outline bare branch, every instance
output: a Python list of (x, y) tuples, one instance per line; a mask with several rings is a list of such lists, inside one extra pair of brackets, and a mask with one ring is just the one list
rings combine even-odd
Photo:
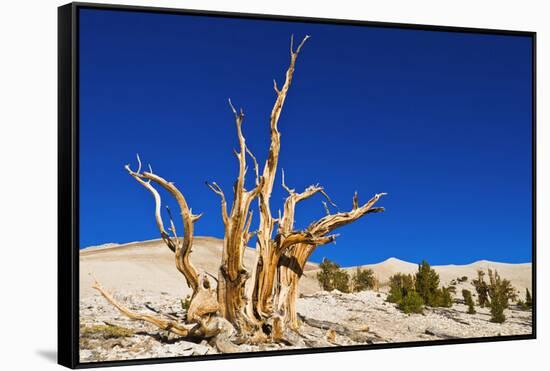
[[(134, 179), (148, 190), (152, 194), (155, 201), (155, 220), (160, 233), (163, 240), (168, 247), (174, 252), (176, 252), (177, 240), (172, 240), (169, 235), (166, 231), (164, 225), (161, 213), (161, 197), (158, 191), (151, 185), (150, 181), (144, 181), (138, 174), (134, 172), (130, 169), (129, 165), (126, 165), (125, 168)], [(140, 168), (141, 164), (137, 167)]]
[(274, 89), (276, 92), (278, 96), (280, 93), (280, 91), (277, 85), (277, 83), (275, 79), (273, 79)]
[(323, 245), (334, 241), (338, 235), (318, 236), (312, 234), (307, 231), (301, 231), (299, 232), (294, 232), (284, 237), (283, 241), (280, 246), (280, 247), (284, 252), (290, 247), (294, 245), (301, 244), (316, 246)]
[[(302, 201), (309, 198), (317, 193), (323, 192), (323, 188), (318, 185), (311, 185), (302, 192), (297, 194), (293, 189), (287, 189), (289, 195), (285, 201), (284, 208), (284, 212), (282, 218), (280, 217), (279, 227), (277, 232), (278, 236), (275, 238), (279, 240), (278, 249), (280, 254), (284, 253), (285, 249), (291, 246), (295, 242), (288, 243), (285, 241), (288, 237), (287, 236), (293, 233), (295, 214), (295, 209), (297, 204)], [(283, 178), (283, 187), (289, 188), (284, 184), (284, 175)]]
[(306, 35), (296, 50), (295, 54), (298, 54), (301, 50), (301, 49), (304, 44), (310, 37), (309, 35)]
[(231, 109), (235, 116), (236, 117), (238, 117), (238, 115), (237, 111), (233, 105), (231, 100), (232, 99), (228, 98), (228, 102)]
[(172, 233), (175, 240), (176, 245), (179, 247), (179, 241), (176, 230), (172, 215), (170, 209), (168, 205), (166, 205), (166, 209), (169, 216), (171, 228)]
[[(199, 220), (203, 215), (203, 213), (199, 213), (201, 214), (191, 214), (191, 219), (193, 223)], [(192, 211), (191, 208), (190, 211)]]
[[(207, 279), (205, 275), (200, 289), (192, 299), (187, 312), (187, 319), (197, 324), (186, 327), (175, 320), (173, 316), (167, 316), (171, 319), (166, 319), (152, 315), (139, 313), (131, 310), (117, 300), (96, 281), (92, 287), (98, 291), (109, 303), (115, 307), (123, 314), (133, 320), (137, 320), (146, 322), (156, 326), (162, 330), (168, 331), (182, 337), (210, 339), (210, 342), (216, 347), (219, 352), (238, 352), (239, 348), (229, 340), (234, 332), (234, 328), (227, 320), (216, 315), (218, 309), (218, 305), (211, 289), (203, 286)], [(160, 314), (156, 309), (149, 306), (148, 309)]]
[[(193, 238), (194, 224), (201, 215), (193, 215), (184, 196), (175, 185), (159, 176), (149, 172), (139, 173), (133, 172), (127, 164), (126, 169), (130, 175), (151, 192), (155, 198), (156, 207), (155, 214), (157, 221), (157, 225), (163, 238), (170, 249), (175, 252), (176, 266), (180, 272), (184, 275), (189, 286), (195, 293), (198, 288), (198, 275), (196, 270), (189, 260)], [(183, 223), (184, 235), (181, 244), (173, 241), (169, 237), (165, 231), (160, 213), (160, 207), (161, 203), (160, 196), (150, 183), (144, 180), (151, 181), (158, 184), (169, 192), (176, 200), (180, 208)]]
[[(369, 213), (380, 212), (384, 210), (383, 208), (371, 208), (378, 199), (385, 194), (383, 193), (376, 195), (361, 207), (354, 207), (351, 211), (331, 214), (326, 203), (323, 202), (328, 215), (313, 223), (304, 231), (292, 232), (293, 210), (291, 202), (292, 196), (287, 199), (289, 206), (285, 211), (283, 227), (279, 227), (279, 232), (277, 238), (279, 242), (279, 247), (283, 252), (292, 246), (299, 244), (316, 246), (321, 245), (335, 241), (336, 235), (327, 235), (332, 231), (337, 228), (350, 223)], [(310, 186), (303, 194), (305, 199), (315, 193), (320, 192), (321, 188), (317, 186)]]
[(308, 37), (307, 35), (301, 43), (298, 50), (294, 53), (293, 46), (293, 36), (291, 36), (291, 43), (290, 47), (291, 57), (290, 64), (286, 73), (285, 82), (281, 89), (276, 88), (277, 94), (277, 98), (273, 106), (270, 117), (271, 139), (271, 143), (267, 160), (264, 166), (263, 175), (265, 181), (265, 185), (262, 191), (267, 203), (269, 202), (269, 197), (265, 197), (268, 193), (271, 194), (280, 150), (280, 134), (277, 127), (278, 122), (287, 94), (292, 82), (292, 79), (298, 54), (305, 41), (306, 41)]
[(367, 213), (377, 213), (385, 211), (385, 208), (383, 207), (375, 207), (377, 208), (372, 208), (367, 211)]
[(258, 186), (260, 182), (259, 167), (258, 163), (256, 158), (249, 149), (250, 148), (246, 147), (246, 151), (253, 161), (254, 165), (254, 169), (256, 178), (256, 185)]
[(168, 313), (164, 313), (162, 312), (158, 309), (147, 303), (145, 303), (144, 306), (148, 309), (156, 313), (168, 318), (172, 320), (179, 321), (179, 318), (176, 316), (172, 315)]
[(285, 183), (285, 174), (284, 169), (280, 169), (282, 170), (281, 175), (282, 173), (282, 187), (291, 195), (295, 193), (295, 191), (294, 189), (290, 189)]
[(136, 156), (138, 163), (138, 168), (137, 173), (140, 173), (142, 165), (141, 162), (139, 154), (136, 154)]
[(245, 222), (245, 226), (243, 230), (243, 234), (244, 244), (245, 245), (249, 242), (250, 238), (255, 234), (250, 232), (249, 232), (251, 224), (253, 217), (253, 210), (250, 210), (247, 218)]
[(324, 190), (325, 189), (321, 189), (319, 192), (325, 197), (329, 204), (336, 208), (338, 208), (339, 207), (335, 204)]
[(326, 212), (327, 215), (330, 215), (330, 211), (328, 205), (326, 201), (322, 201), (322, 203)]
[(222, 216), (224, 224), (227, 224), (228, 219), (227, 204), (224, 193), (220, 186), (215, 182), (214, 181), (211, 185), (207, 180), (205, 183), (212, 191), (220, 196), (221, 200), (221, 204)]
[(339, 227), (350, 223), (369, 213), (383, 211), (383, 208), (372, 209), (373, 205), (383, 196), (387, 193), (379, 193), (374, 196), (362, 206), (358, 206), (357, 192), (354, 197), (354, 205), (352, 210), (348, 212), (341, 212), (334, 214), (328, 215), (311, 224), (306, 230), (317, 236), (324, 235)]
[(118, 309), (122, 313), (131, 319), (135, 320), (139, 320), (150, 323), (160, 328), (160, 329), (168, 331), (180, 336), (189, 336), (189, 329), (181, 325), (174, 321), (165, 319), (147, 314), (138, 313), (131, 310), (119, 302), (96, 281), (92, 287), (98, 291), (107, 301)]

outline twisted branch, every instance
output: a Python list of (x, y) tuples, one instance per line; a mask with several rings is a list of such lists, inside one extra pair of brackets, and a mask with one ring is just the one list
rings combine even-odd
[(227, 203), (226, 200), (225, 195), (223, 191), (219, 185), (215, 182), (212, 182), (211, 184), (206, 181), (206, 185), (215, 193), (219, 195), (221, 199), (221, 204), (222, 218), (224, 225), (227, 225), (228, 221)]
[[(128, 164), (125, 168), (131, 176), (152, 193), (155, 200), (155, 219), (163, 240), (170, 249), (175, 252), (176, 266), (179, 271), (184, 275), (188, 285), (195, 294), (199, 285), (198, 273), (194, 266), (190, 263), (189, 256), (191, 250), (193, 238), (194, 224), (202, 215), (194, 215), (188, 205), (183, 195), (174, 184), (151, 172), (139, 172), (141, 169), (141, 162), (138, 155), (138, 172), (133, 172)], [(177, 237), (171, 238), (165, 230), (160, 210), (161, 208), (161, 200), (160, 195), (156, 189), (152, 186), (151, 182), (158, 184), (169, 192), (176, 200), (180, 208), (183, 223), (184, 233), (181, 243)], [(171, 229), (175, 234), (175, 227), (170, 214), (171, 224)]]
[(273, 188), (280, 151), (280, 133), (278, 129), (278, 122), (289, 89), (291, 85), (296, 61), (303, 45), (310, 36), (305, 37), (295, 51), (293, 45), (294, 40), (292, 35), (290, 45), (290, 63), (285, 76), (285, 81), (280, 90), (274, 79), (274, 89), (276, 93), (276, 99), (270, 115), (270, 146), (267, 158), (262, 172), (263, 183), (259, 192), (259, 206), (260, 216), (257, 243), (258, 259), (256, 272), (255, 283), (252, 293), (256, 315), (264, 318), (268, 317), (271, 311), (271, 306), (270, 302), (273, 290), (273, 282), (277, 264), (277, 253), (271, 240), (276, 222), (282, 222), (271, 217), (270, 199)]
[(159, 327), (160, 329), (168, 331), (180, 336), (189, 336), (189, 329), (181, 325), (174, 321), (151, 315), (138, 313), (131, 310), (118, 301), (100, 285), (100, 283), (96, 280), (92, 287), (98, 291), (105, 299), (122, 313), (131, 319), (144, 321)]

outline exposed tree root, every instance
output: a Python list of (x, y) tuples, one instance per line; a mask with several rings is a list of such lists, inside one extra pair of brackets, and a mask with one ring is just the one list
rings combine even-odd
[(235, 330), (231, 324), (226, 319), (213, 315), (208, 315), (204, 318), (200, 319), (197, 324), (184, 325), (172, 320), (167, 320), (163, 318), (147, 314), (144, 314), (133, 311), (118, 301), (96, 281), (93, 286), (105, 299), (122, 313), (132, 320), (137, 320), (146, 322), (154, 325), (161, 329), (190, 340), (197, 339), (207, 339), (212, 346), (222, 353), (233, 352), (239, 352), (239, 347), (231, 342), (231, 337), (235, 334)]
[(154, 325), (162, 329), (173, 333), (177, 335), (185, 337), (189, 335), (190, 329), (172, 320), (167, 320), (156, 316), (134, 312), (119, 302), (96, 281), (92, 287), (98, 291), (105, 299), (122, 313), (131, 319), (136, 320), (140, 320)]

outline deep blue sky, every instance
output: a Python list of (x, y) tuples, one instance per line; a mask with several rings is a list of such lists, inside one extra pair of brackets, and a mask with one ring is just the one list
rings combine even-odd
[[(203, 184), (205, 180), (216, 180), (229, 195), (238, 167), (231, 149), (237, 146), (233, 118), (227, 104), (227, 97), (246, 111), (244, 130), (249, 147), (263, 164), (269, 144), (269, 114), (274, 101), (273, 77), (281, 84), (289, 61), (289, 35), (311, 35), (298, 60), (295, 76), (279, 124), (282, 135), (281, 167), (285, 168), (287, 184), (299, 190), (313, 183), (321, 183), (342, 211), (350, 208), (355, 189), (363, 202), (377, 192), (389, 193), (380, 203), (387, 212), (365, 217), (341, 230), (337, 243), (318, 248), (311, 260), (332, 259), (345, 266), (377, 262), (393, 256), (416, 263), (425, 258), (433, 264), (466, 263), (481, 259), (510, 262), (531, 262), (531, 40), (527, 37), (490, 35), (272, 21), (266, 21), (100, 10), (80, 10), (80, 247), (111, 242), (124, 242), (159, 238), (153, 216), (154, 203), (150, 194), (124, 171), (124, 164), (135, 166), (135, 153), (139, 153), (144, 163), (151, 163), (155, 172), (178, 184), (194, 211), (205, 213), (196, 226), (196, 235), (223, 236), (218, 197)], [(325, 214), (319, 197), (300, 204), (297, 210), (297, 227), (302, 228)], [(280, 171), (272, 198), (274, 213), (282, 205), (285, 192), (280, 188)], [(164, 194), (174, 211), (178, 207)]]

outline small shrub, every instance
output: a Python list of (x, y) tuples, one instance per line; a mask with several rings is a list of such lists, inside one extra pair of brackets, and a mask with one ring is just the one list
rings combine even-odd
[(320, 270), (317, 274), (317, 278), (322, 289), (326, 291), (330, 291), (333, 289), (333, 285), (332, 281), (334, 274), (334, 272), (340, 268), (339, 265), (325, 258), (324, 258), (319, 266)]
[(342, 292), (347, 293), (351, 290), (349, 290), (350, 284), (350, 277), (347, 271), (343, 270), (337, 270), (339, 271), (335, 272), (334, 279), (334, 289), (338, 290)]
[(443, 287), (437, 291), (434, 306), (445, 307), (449, 308), (452, 307), (453, 302), (450, 289), (446, 287)]
[(390, 291), (386, 301), (396, 303), (398, 308), (405, 313), (422, 313), (424, 302), (422, 298), (415, 289), (414, 277), (410, 275), (398, 273), (390, 277)]
[(374, 273), (372, 269), (362, 269), (358, 267), (352, 279), (353, 289), (354, 292), (369, 290), (374, 288), (376, 284), (376, 278), (374, 277)]
[(526, 304), (522, 299), (518, 299), (516, 303), (518, 309), (523, 310), (528, 310), (529, 308)]
[(468, 281), (468, 277), (467, 276), (463, 276), (459, 278), (457, 278), (458, 283), (459, 282), (466, 282)]
[(496, 323), (504, 323), (506, 319), (504, 312), (504, 308), (496, 303), (491, 303), (490, 306), (491, 317), (490, 321)]
[(465, 289), (462, 290), (462, 295), (464, 299), (465, 303), (468, 307), (468, 309), (467, 313), (470, 314), (475, 314), (476, 312), (474, 305), (474, 303), (471, 292), (469, 290)]
[(398, 308), (407, 314), (412, 313), (423, 313), (423, 305), (424, 303), (422, 298), (415, 290), (410, 290), (398, 305)]
[(478, 275), (477, 279), (472, 280), (472, 284), (475, 288), (477, 294), (478, 302), (479, 306), (483, 308), (484, 307), (489, 304), (488, 303), (488, 286), (484, 279), (484, 277), (485, 273), (481, 270), (476, 271)]
[(387, 299), (388, 302), (396, 303), (400, 303), (402, 299), (406, 296), (408, 292), (414, 290), (414, 280), (412, 276), (400, 273), (397, 273), (390, 277), (389, 281), (390, 289)]
[(418, 267), (418, 271), (415, 277), (415, 288), (417, 292), (422, 298), (425, 304), (431, 306), (436, 306), (440, 299), (438, 297), (439, 293), (438, 288), (440, 280), (439, 279), (439, 275), (432, 269), (427, 261), (423, 261)]
[(321, 270), (317, 274), (317, 278), (323, 290), (327, 291), (331, 291), (336, 289), (342, 292), (349, 292), (349, 284), (350, 278), (348, 273), (344, 270), (342, 270), (338, 264), (329, 260), (325, 258), (319, 266)]
[(511, 285), (510, 281), (503, 279), (499, 276), (498, 272), (493, 272), (490, 268), (488, 271), (489, 281), (488, 292), (490, 300), (489, 307), (490, 305), (491, 318), (491, 322), (499, 323), (503, 323), (506, 318), (504, 314), (504, 309), (508, 308), (508, 301), (515, 297), (515, 290)]
[(492, 296), (496, 292), (504, 296), (505, 309), (507, 308), (510, 301), (517, 301), (517, 290), (514, 288), (509, 280), (501, 278), (497, 271), (493, 271), (490, 269), (488, 269), (489, 281), (489, 292), (488, 290), (489, 297), (492, 301)]

